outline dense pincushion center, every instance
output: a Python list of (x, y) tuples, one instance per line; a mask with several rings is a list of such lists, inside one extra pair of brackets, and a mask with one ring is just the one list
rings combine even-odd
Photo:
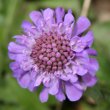
[(36, 38), (36, 43), (33, 47), (32, 53), (31, 56), (32, 57), (39, 68), (45, 71), (50, 71), (48, 72), (52, 71), (52, 72), (54, 71), (61, 70), (65, 67), (64, 66), (68, 61), (69, 57), (73, 56), (72, 55), (72, 52), (69, 44), (70, 42), (69, 40), (63, 37), (55, 37), (51, 36), (47, 37), (47, 36), (45, 37), (41, 37), (37, 39)]

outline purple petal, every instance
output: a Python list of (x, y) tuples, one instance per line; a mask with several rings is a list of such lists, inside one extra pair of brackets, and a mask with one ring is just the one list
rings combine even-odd
[(77, 72), (78, 68), (76, 64), (74, 65), (73, 63), (72, 68), (72, 72), (73, 70), (72, 74), (75, 75)]
[(31, 37), (36, 35), (37, 33), (36, 27), (29, 22), (27, 21), (23, 21), (22, 25), (21, 26), (24, 32), (29, 36), (31, 36)]
[(79, 59), (83, 61), (82, 59), (87, 59), (84, 61), (89, 61), (89, 56), (86, 50), (82, 51), (78, 53), (76, 53), (77, 60), (78, 59)]
[(24, 45), (28, 38), (26, 35), (15, 35), (17, 36), (12, 37), (16, 39), (16, 42), (22, 45)]
[(65, 34), (67, 34), (67, 38), (70, 40), (72, 36), (74, 28), (74, 24), (73, 22), (70, 26), (66, 26), (65, 30)]
[(69, 77), (62, 71), (56, 71), (55, 74), (55, 76), (65, 81), (68, 81), (69, 79)]
[(13, 72), (13, 77), (18, 78), (16, 79), (20, 78), (23, 73), (24, 75), (24, 71), (19, 67), (19, 63), (17, 62), (12, 62), (11, 64), (10, 62), (10, 67)]
[(13, 37), (15, 38), (17, 43), (27, 47), (29, 48), (33, 48), (32, 47), (35, 43), (35, 42), (34, 38), (26, 36), (27, 35), (18, 35)]
[[(76, 62), (78, 63), (78, 66), (79, 64), (87, 64), (88, 66), (89, 60), (91, 59), (89, 57), (88, 55), (86, 55), (86, 52), (84, 53), (84, 51), (83, 52), (81, 52), (83, 55), (82, 56), (76, 57)], [(83, 53), (84, 53), (84, 54)]]
[(82, 91), (86, 90), (87, 87), (83, 84), (77, 81), (77, 82), (74, 83), (74, 86), (78, 89)]
[(57, 31), (60, 36), (63, 32), (64, 33), (65, 28), (63, 23), (60, 23), (58, 26), (58, 27)]
[(19, 79), (24, 72), (22, 69), (18, 69), (14, 72), (13, 73), (13, 77)]
[(43, 28), (45, 25), (42, 13), (41, 13), (38, 11), (32, 11), (29, 16), (30, 16), (31, 20), (33, 21), (36, 26), (36, 28), (38, 32), (35, 34), (37, 35), (33, 37), (37, 37), (38, 36), (39, 38), (39, 34), (40, 35), (42, 30), (40, 29)]
[(31, 60), (31, 59), (27, 57), (26, 60), (22, 61), (21, 62), (20, 66), (24, 71), (28, 71), (32, 69), (33, 68), (33, 64), (34, 64), (33, 60)]
[(99, 65), (97, 60), (94, 58), (90, 58), (90, 63), (92, 67), (92, 69), (93, 67), (96, 72), (99, 68)]
[(54, 11), (52, 9), (48, 8), (44, 10), (43, 13), (44, 19), (47, 23), (48, 24), (49, 23), (50, 24), (54, 23), (55, 19), (54, 18)]
[(61, 102), (65, 100), (66, 98), (63, 92), (60, 91), (55, 95), (57, 100), (61, 101)]
[(37, 11), (32, 11), (29, 15), (31, 19), (36, 25), (36, 27), (40, 19), (42, 19), (43, 16), (42, 16), (41, 12)]
[(85, 75), (88, 71), (87, 70), (87, 69), (82, 66), (78, 66), (78, 69), (77, 74), (81, 76)]
[(76, 25), (74, 31), (74, 35), (78, 35), (82, 33), (86, 30), (88, 29), (91, 24), (89, 20), (85, 17), (81, 16), (83, 17), (79, 17), (76, 23)]
[(77, 36), (75, 36), (71, 39), (70, 46), (71, 44), (71, 49), (76, 52), (81, 52), (83, 49), (84, 51), (84, 49), (86, 46), (86, 42), (82, 42), (81, 38)]
[(28, 87), (28, 89), (32, 92), (36, 90), (37, 89), (34, 85), (35, 82), (33, 81), (31, 81)]
[(83, 93), (84, 92), (80, 90), (70, 83), (65, 83), (66, 94), (70, 101), (76, 101), (80, 99)]
[(47, 102), (48, 98), (48, 89), (46, 88), (44, 88), (40, 94), (39, 99), (40, 97), (40, 100), (42, 103)]
[(29, 73), (24, 73), (26, 74), (22, 76), (18, 81), (18, 82), (22, 88), (27, 88), (30, 82), (30, 78)]
[(15, 62), (11, 62), (13, 63), (9, 63), (11, 64), (9, 65), (12, 71), (13, 69), (13, 71), (19, 68), (19, 63)]
[(70, 76), (69, 74), (70, 81), (71, 83), (75, 83), (78, 79), (77, 75), (75, 75), (71, 74)]
[(60, 82), (59, 92), (58, 90), (58, 93), (54, 96), (58, 99), (56, 100), (62, 101), (66, 99), (64, 92), (63, 94), (63, 90)]
[(20, 78), (20, 76), (25, 72), (19, 67), (19, 63), (17, 62), (12, 62), (10, 65), (10, 67), (13, 72), (13, 76), (16, 78)]
[(88, 67), (89, 73), (93, 76), (95, 76), (96, 72), (97, 70), (98, 72), (99, 66), (98, 61), (94, 58), (90, 58), (90, 60), (89, 64), (86, 65), (87, 69)]
[(59, 80), (58, 79), (54, 79), (50, 82), (51, 84), (51, 85), (49, 89), (49, 93), (52, 95), (54, 95), (58, 93), (59, 87)]
[(97, 51), (91, 48), (90, 48), (86, 50), (89, 55), (96, 56), (97, 55)]
[(68, 13), (71, 13), (72, 15), (72, 9), (70, 9), (69, 8)]
[(34, 86), (39, 86), (41, 84), (43, 77), (42, 75), (38, 75), (36, 78), (36, 80)]
[(73, 23), (74, 22), (74, 18), (72, 14), (71, 13), (67, 13), (64, 18), (64, 23), (65, 25), (69, 25)]
[(22, 69), (18, 68), (20, 69), (16, 69), (13, 73), (13, 77), (19, 79), (22, 75), (23, 74), (25, 73)]
[(14, 53), (10, 53), (9, 51), (8, 55), (11, 60), (15, 60), (17, 56), (18, 55)]
[(43, 80), (43, 83), (45, 87), (50, 87), (50, 79), (51, 81), (50, 77), (46, 76)]
[(71, 68), (68, 66), (66, 66), (64, 70), (64, 71), (66, 74), (71, 73), (73, 72)]
[(63, 74), (62, 75), (61, 74), (59, 78), (65, 81), (68, 81), (69, 79), (69, 77), (67, 75)]
[(28, 21), (23, 21), (23, 24), (22, 22), (21, 29), (22, 27), (25, 31), (26, 28), (26, 30), (30, 30), (32, 26), (32, 24)]
[(57, 23), (59, 23), (63, 22), (64, 13), (65, 13), (63, 8), (59, 7), (57, 9), (56, 7), (55, 14), (56, 12), (56, 17)]
[(87, 74), (82, 77), (84, 82), (87, 86), (91, 87), (95, 85), (97, 81), (97, 78), (94, 76), (89, 75), (91, 74)]
[(86, 43), (85, 43), (82, 42), (78, 43), (74, 46), (73, 51), (78, 52), (82, 52), (86, 46)]
[(8, 55), (11, 60), (17, 60), (15, 61), (20, 62), (27, 59), (27, 58), (25, 54), (18, 54), (10, 53), (9, 51)]
[(70, 44), (73, 51), (77, 52), (81, 52), (83, 50), (87, 47), (90, 47), (92, 45), (93, 41), (93, 35), (92, 31), (89, 31), (86, 35), (82, 37), (74, 36), (71, 40)]
[(16, 53), (23, 53), (24, 51), (25, 49), (26, 51), (26, 47), (19, 45), (13, 42), (10, 42), (8, 46), (8, 48), (9, 52)]
[(86, 42), (86, 45), (90, 47), (91, 47), (92, 43), (93, 43), (94, 37), (92, 36), (94, 36), (92, 31), (90, 31), (83, 37), (81, 37), (81, 40), (84, 42)]
[(35, 81), (37, 74), (37, 72), (33, 70), (32, 72), (31, 70), (30, 76), (32, 81)]
[(75, 45), (76, 43), (80, 38), (78, 36), (74, 36), (74, 38), (73, 36), (70, 42), (71, 45)]

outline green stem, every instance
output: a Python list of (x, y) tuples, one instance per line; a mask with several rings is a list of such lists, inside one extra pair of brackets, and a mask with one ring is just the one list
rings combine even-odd
[(63, 103), (62, 102), (58, 102), (56, 106), (56, 110), (62, 110), (62, 107)]

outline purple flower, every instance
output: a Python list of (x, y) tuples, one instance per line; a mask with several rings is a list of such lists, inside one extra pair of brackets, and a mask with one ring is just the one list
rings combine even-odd
[(67, 13), (66, 14), (63, 8), (58, 7), (54, 10), (53, 10), (49, 8), (46, 9), (41, 12), (37, 11), (32, 11), (29, 16), (33, 22), (33, 23), (27, 22), (29, 21), (24, 21), (22, 24), (23, 34), (14, 36), (16, 40), (15, 42), (10, 42), (8, 47), (9, 53), (9, 58), (15, 61), (10, 64), (10, 68), (12, 69), (13, 73), (13, 75), (17, 80), (21, 87), (26, 88), (27, 88), (31, 91), (36, 91), (38, 87), (42, 84), (43, 88), (39, 96), (41, 101), (42, 102), (46, 102), (48, 99), (49, 94), (53, 95), (60, 101), (61, 101), (65, 100), (66, 96), (67, 96), (70, 101), (76, 101), (80, 99), (83, 93), (86, 89), (87, 87), (91, 87), (96, 83), (97, 79), (95, 74), (98, 69), (98, 63), (96, 59), (90, 56), (94, 56), (97, 54), (95, 50), (91, 48), (91, 46), (93, 42), (93, 32), (91, 31), (87, 32), (87, 34), (83, 34), (90, 26), (91, 25), (89, 20), (85, 17), (79, 17), (77, 21), (75, 21), (74, 17), (69, 9)]

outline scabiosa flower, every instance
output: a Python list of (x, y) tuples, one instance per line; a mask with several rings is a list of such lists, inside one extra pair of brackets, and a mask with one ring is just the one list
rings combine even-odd
[(97, 79), (95, 74), (98, 69), (98, 65), (97, 61), (94, 57), (90, 57), (96, 55), (96, 51), (95, 50), (91, 48), (91, 46), (93, 42), (93, 35), (92, 31), (88, 31), (84, 36), (84, 32), (90, 27), (90, 21), (85, 17), (79, 17), (77, 21), (75, 21), (73, 14), (72, 16), (72, 12), (70, 9), (66, 14), (63, 8), (58, 7), (54, 10), (48, 8), (44, 10), (40, 11), (32, 11), (29, 16), (33, 22), (33, 23), (27, 22), (29, 21), (24, 21), (22, 24), (23, 34), (14, 36), (16, 40), (15, 42), (10, 42), (8, 47), (9, 53), (9, 58), (15, 61), (10, 64), (10, 68), (12, 69), (13, 73), (13, 75), (17, 80), (21, 87), (26, 88), (27, 88), (31, 91), (36, 91), (38, 87), (42, 84), (43, 88), (39, 96), (41, 101), (42, 102), (46, 102), (48, 100), (48, 96), (49, 94), (53, 95), (60, 101), (61, 101), (65, 100), (66, 96), (67, 96), (70, 101), (76, 101), (80, 99), (83, 93), (86, 89), (87, 87), (91, 87), (92, 86), (96, 83)]

